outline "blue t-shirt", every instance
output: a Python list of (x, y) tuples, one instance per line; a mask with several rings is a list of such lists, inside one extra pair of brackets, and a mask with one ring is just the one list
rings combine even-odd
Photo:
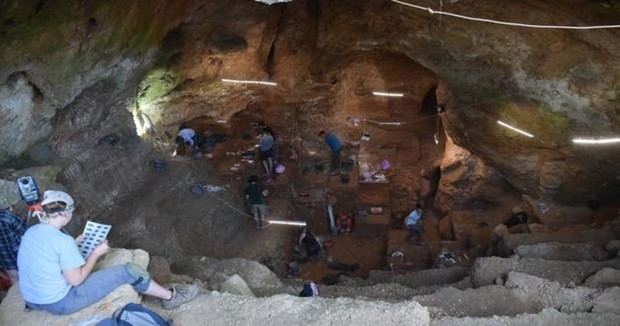
[(337, 152), (342, 148), (342, 144), (339, 138), (334, 134), (330, 132), (325, 136), (325, 141), (326, 143), (329, 147), (332, 152)]
[(410, 225), (415, 225), (418, 223), (422, 216), (422, 212), (423, 211), (415, 209), (417, 210), (412, 211), (407, 218), (405, 223), (409, 226)]
[(72, 287), (63, 276), (62, 271), (77, 268), (86, 263), (80, 254), (74, 239), (48, 224), (42, 223), (33, 226), (27, 230), (22, 239), (17, 258), (20, 290), (25, 301), (35, 304), (49, 304), (57, 302), (64, 298)]
[(192, 147), (194, 144), (194, 138), (196, 134), (194, 130), (190, 128), (186, 128), (179, 131), (178, 136), (182, 137), (184, 141), (189, 143)]
[(274, 141), (275, 143), (273, 136), (267, 134), (262, 136), (261, 137), (259, 141), (260, 149), (263, 152), (265, 152), (269, 150), (274, 146)]

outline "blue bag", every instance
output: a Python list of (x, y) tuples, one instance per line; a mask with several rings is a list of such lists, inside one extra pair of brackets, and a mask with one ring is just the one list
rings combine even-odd
[(172, 320), (166, 320), (161, 316), (155, 312), (140, 304), (133, 303), (129, 303), (119, 310), (115, 312), (112, 318), (105, 319), (97, 324), (97, 326), (173, 326)]

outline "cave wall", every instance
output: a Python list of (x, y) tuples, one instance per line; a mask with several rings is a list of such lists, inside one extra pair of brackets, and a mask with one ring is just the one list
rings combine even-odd
[[(120, 108), (151, 122), (160, 138), (169, 141), (178, 123), (200, 116), (228, 120), (236, 113), (259, 103), (310, 102), (330, 95), (331, 76), (327, 67), (352, 54), (376, 51), (403, 55), (438, 75), (447, 85), (438, 98), (448, 109), (441, 121), (455, 144), (472, 152), (498, 171), (515, 189), (541, 197), (569, 202), (591, 197), (608, 200), (620, 193), (619, 152), (615, 147), (579, 148), (569, 143), (572, 136), (605, 136), (619, 133), (620, 30), (567, 31), (526, 29), (469, 22), (431, 15), (387, 1), (297, 1), (269, 6), (251, 1), (224, 1), (88, 2), (76, 1), (17, 1), (0, 3), (0, 42), (6, 46), (0, 52), (0, 114), (2, 118), (0, 163), (24, 154), (34, 145), (47, 139), (67, 169), (82, 143), (90, 146), (103, 136), (115, 132), (131, 140), (132, 116)], [(540, 0), (519, 0), (497, 6), (494, 1), (445, 3), (444, 10), (497, 19), (559, 24), (618, 24), (619, 9), (602, 7), (595, 1), (568, 1), (555, 4)], [(223, 84), (219, 78), (275, 79), (281, 86), (271, 91)], [(536, 140), (524, 139), (496, 126), (498, 118), (535, 133)], [(70, 116), (93, 115), (74, 132)], [(129, 162), (123, 169), (111, 167), (89, 182), (109, 178), (112, 172), (132, 168)], [(82, 156), (81, 166), (95, 166), (99, 156)], [(430, 0), (419, 3), (433, 7), (438, 4)], [(105, 89), (97, 98), (96, 90)]]
[(52, 131), (52, 119), (58, 110), (67, 106), (85, 89), (104, 79), (113, 78), (119, 90), (132, 86), (128, 81), (144, 67), (148, 65), (153, 52), (166, 32), (185, 18), (194, 2), (185, 0), (172, 2), (164, 1), (145, 2), (105, 1), (4, 1), (0, 3), (0, 43), (4, 44), (0, 56), (0, 117), (4, 123), (0, 127), (0, 163), (23, 154), (32, 145), (47, 138)]

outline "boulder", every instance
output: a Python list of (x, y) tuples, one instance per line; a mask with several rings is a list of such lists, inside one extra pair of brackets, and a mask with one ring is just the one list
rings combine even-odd
[(545, 225), (537, 223), (532, 223), (527, 225), (530, 233), (544, 233), (548, 232), (548, 228)]
[(0, 208), (2, 208), (16, 204), (21, 200), (15, 181), (20, 176), (30, 175), (34, 177), (42, 194), (46, 190), (53, 189), (62, 190), (65, 188), (56, 182), (56, 177), (61, 170), (58, 166), (47, 166), (33, 167), (21, 170), (4, 173), (4, 179), (0, 179)]
[(151, 261), (148, 267), (148, 271), (153, 279), (161, 284), (174, 283), (190, 283), (194, 282), (193, 278), (189, 276), (176, 274), (171, 272), (169, 263), (164, 257), (158, 256), (152, 256)]
[(605, 245), (605, 249), (613, 253), (617, 253), (620, 248), (620, 240), (611, 240)]
[(438, 269), (430, 269), (400, 274), (394, 274), (393, 272), (373, 270), (369, 274), (367, 281), (368, 284), (395, 283), (412, 288), (435, 285), (443, 285), (455, 283), (463, 279), (469, 275), (469, 268), (458, 266)]
[(19, 202), (20, 198), (16, 185), (15, 181), (6, 180), (0, 179), (0, 208), (4, 208), (15, 204)]
[(598, 261), (610, 259), (613, 257), (609, 252), (604, 249), (601, 243), (592, 242), (584, 243), (574, 243), (570, 244), (554, 242), (548, 242), (529, 245), (523, 245), (519, 246), (515, 249), (515, 253), (521, 257), (537, 258), (541, 258), (549, 260), (579, 261), (588, 260), (596, 260)]
[(495, 316), (483, 318), (473, 318), (469, 317), (463, 318), (456, 318), (452, 317), (448, 318), (434, 319), (431, 324), (433, 326), (495, 326), (500, 325), (523, 326), (541, 325), (550, 326), (587, 326), (592, 325), (607, 326), (618, 325), (618, 315), (609, 313), (603, 314), (582, 313), (572, 314), (559, 312), (555, 309), (546, 309), (542, 311), (534, 314), (521, 314), (515, 317), (501, 316)]
[(592, 307), (592, 299), (600, 294), (599, 290), (586, 287), (580, 287), (568, 288), (564, 287), (559, 283), (523, 273), (514, 272), (510, 272), (507, 277), (505, 286), (510, 289), (520, 298), (536, 304), (540, 309), (547, 308), (554, 308), (564, 312), (588, 312)]
[(238, 275), (234, 274), (226, 279), (227, 280), (219, 285), (220, 291), (232, 294), (247, 296), (252, 297), (256, 297), (252, 291), (248, 286), (244, 280)]
[(604, 268), (587, 278), (584, 283), (586, 286), (593, 287), (597, 288), (606, 287), (620, 286), (620, 270), (612, 268)]
[[(124, 285), (109, 294), (98, 303), (73, 314), (65, 316), (56, 316), (46, 312), (40, 311), (32, 311), (26, 312), (24, 309), (24, 303), (18, 285), (12, 287), (0, 306), (0, 325), (45, 325), (49, 326), (62, 325), (90, 325), (95, 323), (100, 320), (110, 316), (114, 311), (128, 303), (141, 301), (140, 296), (133, 289), (130, 285)], [(96, 265), (95, 270), (130, 262), (134, 263), (146, 269), (149, 261), (148, 253), (142, 250), (112, 249)]]
[(488, 257), (478, 258), (474, 264), (472, 271), (472, 281), (474, 286), (478, 287), (492, 284), (496, 278), (506, 275), (511, 271), (524, 273), (540, 277), (549, 280), (558, 282), (564, 286), (583, 283), (588, 276), (603, 268), (607, 267), (620, 268), (620, 259), (616, 258), (611, 260), (601, 262), (595, 261), (587, 261), (579, 262), (548, 260), (537, 258), (520, 258), (515, 256), (511, 258)]
[(615, 237), (614, 233), (608, 228), (603, 228), (599, 229), (592, 229), (570, 230), (561, 231), (550, 233), (532, 233), (510, 234), (503, 234), (501, 241), (502, 249), (509, 253), (519, 246), (522, 245), (528, 245), (547, 242), (572, 243), (585, 242), (605, 242), (614, 239)]
[(615, 287), (608, 290), (604, 293), (594, 299), (594, 306), (592, 310), (593, 313), (612, 313), (617, 315), (620, 314), (620, 305), (617, 304), (620, 302), (620, 287)]
[(425, 307), (429, 308), (434, 315), (461, 317), (467, 316), (472, 317), (483, 317), (497, 315), (501, 315), (514, 316), (523, 313), (534, 313), (540, 310), (540, 305), (531, 300), (519, 296), (513, 291), (502, 286), (486, 286), (481, 288), (460, 290), (449, 287), (440, 289), (433, 294), (413, 297), (412, 300), (418, 302)]
[(207, 282), (210, 289), (219, 290), (219, 284), (225, 281), (230, 276), (237, 274), (245, 281), (252, 291), (258, 295), (263, 294), (273, 294), (285, 287), (277, 276), (268, 268), (260, 263), (242, 258), (236, 258), (221, 260), (203, 257), (192, 257), (176, 262), (171, 265), (171, 270), (176, 273), (189, 275)]
[(287, 295), (277, 295), (265, 298), (254, 298), (215, 292), (211, 292), (200, 296), (190, 303), (185, 304), (182, 308), (166, 312), (157, 305), (148, 306), (167, 318), (173, 319), (176, 325), (240, 325), (266, 325), (275, 326), (306, 325), (343, 325), (370, 326), (383, 325), (387, 326), (418, 325), (428, 325), (430, 321), (428, 310), (412, 300), (393, 304), (379, 301), (375, 302), (345, 298), (329, 299), (317, 297), (311, 298), (303, 298)]

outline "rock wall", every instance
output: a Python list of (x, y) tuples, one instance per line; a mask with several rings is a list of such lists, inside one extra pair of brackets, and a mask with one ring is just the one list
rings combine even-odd
[(157, 48), (160, 40), (169, 29), (179, 23), (186, 15), (194, 1), (157, 2), (148, 4), (136, 2), (129, 4), (122, 1), (91, 2), (75, 1), (53, 2), (49, 1), (21, 1), (0, 3), (0, 42), (4, 45), (0, 55), (0, 116), (5, 123), (0, 126), (1, 144), (0, 162), (5, 162), (11, 157), (19, 156), (26, 149), (37, 142), (46, 138), (52, 131), (52, 118), (58, 109), (67, 106), (84, 90), (102, 79), (111, 78), (122, 88), (131, 87), (127, 82), (149, 59), (151, 51)]

